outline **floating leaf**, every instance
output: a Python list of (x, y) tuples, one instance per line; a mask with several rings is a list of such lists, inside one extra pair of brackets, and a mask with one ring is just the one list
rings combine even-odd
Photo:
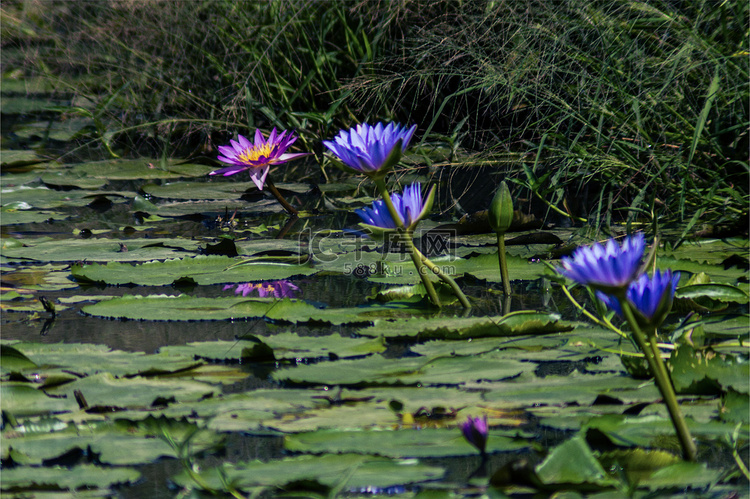
[[(162, 348), (161, 352), (167, 355), (178, 354), (182, 356), (192, 356), (214, 360), (238, 360), (247, 361), (280, 360), (289, 359), (294, 360), (362, 356), (384, 351), (386, 347), (382, 339), (349, 338), (336, 334), (324, 336), (300, 336), (292, 331), (268, 336), (245, 335), (240, 341), (218, 341), (189, 343), (185, 346), (171, 346)], [(272, 352), (272, 359), (257, 358), (254, 353), (260, 345)]]
[(199, 366), (201, 363), (194, 360), (192, 356), (172, 356), (160, 354), (148, 355), (142, 352), (127, 352), (112, 350), (104, 345), (65, 343), (52, 344), (30, 343), (17, 342), (11, 347), (22, 353), (38, 366), (43, 366), (47, 368), (66, 368), (80, 376), (106, 372), (115, 376), (156, 375), (181, 371)]
[(90, 262), (115, 261), (146, 261), (160, 259), (173, 258), (179, 253), (198, 250), (200, 242), (184, 239), (130, 239), (124, 242), (128, 250), (124, 252), (119, 241), (106, 238), (98, 239), (90, 239), (72, 239), (49, 241), (39, 241), (25, 240), (26, 246), (7, 249), (3, 251), (4, 256), (11, 258), (27, 259), (48, 262), (73, 262), (85, 259)]
[(379, 321), (372, 327), (359, 330), (358, 334), (369, 336), (377, 336), (418, 339), (423, 340), (435, 338), (448, 339), (475, 338), (493, 336), (517, 336), (529, 334), (542, 334), (572, 330), (572, 325), (561, 321), (559, 315), (532, 311), (518, 311), (504, 316), (469, 318), (448, 318), (442, 317), (426, 319), (422, 318), (399, 319), (395, 321)]
[(112, 262), (106, 264), (74, 265), (71, 271), (73, 276), (80, 281), (104, 283), (111, 285), (131, 284), (157, 286), (171, 284), (182, 279), (192, 279), (197, 285), (232, 283), (240, 283), (252, 281), (281, 280), (297, 275), (308, 275), (317, 271), (308, 266), (283, 263), (263, 262), (253, 263), (232, 267), (243, 260), (226, 256), (214, 255), (206, 256), (201, 255), (191, 258), (174, 259), (163, 261), (152, 261), (134, 266), (126, 263)]
[[(305, 480), (314, 480), (330, 487), (341, 486), (347, 489), (365, 487), (377, 487), (381, 488), (399, 485), (404, 485), (442, 478), (444, 471), (440, 468), (421, 464), (414, 460), (393, 460), (386, 458), (353, 454), (342, 455), (302, 456), (264, 463), (257, 461), (249, 463), (227, 464), (199, 472), (202, 483), (215, 490), (224, 490), (227, 483), (231, 483), (233, 487), (243, 490), (253, 487), (268, 486), (282, 487), (293, 482), (299, 483)], [(184, 472), (172, 479), (179, 485), (183, 487), (195, 486), (195, 482)]]
[(206, 175), (213, 169), (209, 166), (196, 164), (179, 164), (177, 160), (167, 160), (166, 165), (162, 167), (160, 161), (146, 158), (140, 159), (117, 159), (95, 162), (88, 162), (73, 166), (71, 174), (86, 176), (93, 178), (112, 180), (155, 179), (175, 179), (183, 177), (202, 177)]
[(83, 487), (99, 488), (101, 489), (110, 487), (114, 485), (133, 483), (141, 477), (140, 473), (133, 468), (106, 468), (93, 465), (83, 464), (72, 468), (56, 466), (50, 467), (25, 467), (7, 468), (3, 470), (3, 481), (2, 486), (4, 490), (20, 490), (27, 489), (31, 490), (56, 488), (74, 491)]
[[(459, 428), (444, 428), (404, 429), (389, 431), (356, 431), (322, 430), (285, 436), (285, 448), (290, 451), (309, 453), (354, 453), (373, 454), (395, 458), (416, 457), (436, 457), (473, 455), (477, 453), (476, 449), (464, 439)], [(528, 441), (516, 438), (514, 432), (490, 430), (487, 445), (487, 452), (503, 452), (520, 450), (529, 446)]]
[(567, 485), (577, 486), (591, 486), (605, 488), (615, 485), (616, 481), (609, 477), (586, 443), (583, 437), (579, 435), (572, 438), (554, 448), (543, 462), (536, 467), (536, 473), (539, 480), (547, 486), (554, 486), (562, 488)]
[(672, 371), (671, 376), (677, 393), (716, 393), (721, 388), (726, 389), (731, 388), (738, 392), (746, 394), (750, 392), (750, 363), (746, 360), (727, 355), (717, 354), (709, 349), (704, 351), (696, 350), (689, 345), (685, 344), (679, 346), (672, 354), (668, 364)]
[(361, 307), (320, 309), (301, 300), (288, 299), (246, 298), (240, 296), (220, 298), (191, 297), (187, 295), (171, 296), (167, 295), (139, 296), (127, 296), (116, 298), (83, 307), (82, 312), (101, 317), (146, 320), (170, 320), (177, 321), (200, 320), (220, 320), (264, 317), (289, 322), (304, 322), (313, 321), (334, 324), (357, 323), (368, 323), (380, 315), (387, 315), (402, 311), (413, 313), (420, 309), (409, 309), (409, 304), (392, 304)]
[(403, 385), (418, 384), (427, 385), (431, 384), (458, 385), (471, 381), (488, 380), (497, 380), (513, 377), (525, 371), (530, 371), (533, 365), (509, 359), (505, 356), (499, 358), (491, 353), (480, 356), (449, 358), (414, 358), (388, 359), (378, 355), (359, 360), (343, 360), (328, 364), (322, 363), (278, 370), (272, 374), (275, 379), (297, 383), (337, 385), (377, 385), (390, 384)]
[[(212, 431), (198, 428), (190, 423), (170, 421), (165, 419), (157, 420), (151, 418), (141, 423), (117, 422), (90, 423), (79, 426), (71, 424), (64, 430), (10, 436), (8, 432), (4, 433), (1, 445), (3, 459), (8, 459), (11, 453), (15, 462), (22, 462), (26, 465), (38, 465), (77, 451), (82, 455), (86, 452), (91, 452), (97, 455), (97, 461), (113, 465), (130, 465), (151, 462), (163, 457), (179, 457), (179, 450), (170, 444), (170, 440), (178, 443), (190, 436), (190, 451), (196, 453), (220, 446), (222, 441), (221, 437)], [(163, 438), (166, 433), (169, 437)]]

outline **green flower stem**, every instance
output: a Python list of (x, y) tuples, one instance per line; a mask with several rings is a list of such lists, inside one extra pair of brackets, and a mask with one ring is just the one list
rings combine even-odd
[(512, 292), (508, 275), (507, 260), (506, 256), (504, 232), (497, 232), (497, 239), (498, 253), (499, 265), (504, 293), (506, 296), (510, 296)]
[(276, 187), (269, 177), (266, 177), (265, 185), (269, 188), (270, 191), (288, 213), (294, 217), (298, 217), (299, 215), (298, 211), (290, 204), (286, 200), (281, 194)]
[(409, 247), (412, 260), (432, 303), (438, 307), (442, 306), (436, 291), (433, 285), (424, 269), (420, 256), (421, 255), (413, 244), (412, 235), (405, 227), (393, 204), (383, 178), (373, 178), (374, 181), (387, 207), (392, 219), (396, 223), (401, 242), (405, 243)]
[(645, 355), (654, 379), (666, 405), (677, 434), (682, 450), (684, 459), (688, 461), (696, 461), (697, 450), (679, 406), (671, 380), (658, 350), (655, 335), (650, 336), (652, 341), (648, 342), (638, 324), (626, 296), (619, 296), (618, 299), (625, 317), (630, 326), (636, 342)]
[(579, 303), (575, 299), (570, 293), (569, 289), (563, 284), (561, 288), (565, 295), (574, 306), (594, 323), (600, 326), (611, 330), (623, 338), (627, 338), (628, 335), (615, 326), (608, 320), (604, 317), (602, 321), (586, 310), (584, 306)]
[(442, 280), (451, 287), (454, 294), (465, 309), (470, 309), (471, 305), (467, 298), (454, 280), (448, 275), (443, 273), (441, 269), (415, 248), (413, 249), (420, 255), (422, 263), (425, 265)]

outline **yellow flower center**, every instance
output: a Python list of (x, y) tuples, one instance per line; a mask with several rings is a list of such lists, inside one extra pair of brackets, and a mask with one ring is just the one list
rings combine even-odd
[(260, 157), (264, 157), (268, 158), (271, 153), (272, 149), (270, 144), (264, 144), (266, 145), (255, 146), (251, 148), (246, 149), (241, 153), (237, 157), (240, 161), (249, 163), (257, 161)]

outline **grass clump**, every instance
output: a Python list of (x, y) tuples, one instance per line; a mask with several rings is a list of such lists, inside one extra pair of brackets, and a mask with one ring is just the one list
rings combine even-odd
[[(165, 2), (142, 0), (49, 3), (29, 0), (3, 4), (3, 72), (21, 71), (24, 78), (43, 76), (54, 81), (57, 90), (93, 103), (87, 111), (99, 122), (97, 141), (108, 145), (111, 154), (148, 153), (165, 156), (210, 155), (231, 136), (259, 127), (297, 128), (301, 147), (314, 152), (324, 165), (320, 140), (357, 121), (389, 119), (419, 124), (420, 151), (434, 173), (469, 191), (451, 195), (471, 210), (471, 199), (489, 199), (494, 186), (487, 174), (515, 181), (515, 198), (537, 200), (521, 206), (600, 230), (616, 221), (695, 224), (746, 224), (748, 193), (748, 2), (650, 1), (547, 2), (539, 0), (403, 2), (328, 2), (285, 0), (264, 3), (219, 1)], [(288, 178), (323, 180), (310, 165), (286, 170)], [(449, 152), (444, 161), (435, 163), (434, 145)]]

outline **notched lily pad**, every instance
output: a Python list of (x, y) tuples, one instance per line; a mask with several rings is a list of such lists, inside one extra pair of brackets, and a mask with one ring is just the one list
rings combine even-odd
[[(324, 430), (285, 436), (285, 448), (293, 452), (318, 453), (355, 453), (374, 454), (394, 458), (463, 456), (476, 454), (477, 450), (465, 440), (458, 428), (425, 428), (416, 430), (404, 429), (389, 431), (376, 430), (372, 431), (354, 431)], [(514, 432), (490, 430), (487, 445), (487, 452), (498, 452), (515, 451), (529, 447), (530, 443), (525, 439), (515, 438)]]
[(382, 352), (386, 349), (384, 341), (379, 338), (374, 340), (367, 338), (350, 338), (335, 334), (324, 336), (300, 336), (292, 331), (266, 336), (247, 335), (237, 341), (218, 341), (189, 343), (188, 345), (163, 347), (160, 351), (167, 355), (175, 354), (222, 361), (269, 361), (356, 357)]
[(206, 175), (213, 169), (209, 166), (196, 164), (181, 164), (176, 160), (167, 160), (166, 165), (162, 166), (159, 160), (145, 158), (136, 160), (124, 159), (117, 159), (95, 162), (89, 162), (72, 166), (72, 173), (78, 175), (101, 179), (116, 180), (151, 179), (175, 179), (183, 177), (202, 177)]
[[(220, 467), (208, 469), (197, 473), (203, 483), (214, 490), (224, 490), (225, 484), (230, 483), (237, 489), (246, 490), (256, 487), (278, 487), (282, 488), (288, 484), (314, 481), (328, 488), (338, 486), (345, 489), (365, 487), (377, 487), (381, 488), (399, 485), (404, 485), (442, 478), (444, 472), (442, 468), (422, 464), (415, 460), (395, 460), (380, 457), (352, 454), (341, 455), (301, 456), (267, 462), (254, 461), (249, 463), (225, 464)], [(172, 479), (181, 487), (194, 487), (195, 481), (188, 473), (184, 472)], [(344, 476), (347, 480), (342, 483)]]
[(115, 262), (104, 264), (74, 265), (71, 270), (73, 277), (82, 282), (93, 282), (114, 285), (132, 284), (153, 286), (168, 285), (183, 279), (192, 279), (195, 284), (201, 285), (227, 283), (241, 283), (250, 281), (281, 280), (297, 275), (309, 275), (317, 271), (309, 266), (284, 263), (262, 262), (236, 266), (240, 259), (219, 255), (200, 255), (192, 258), (173, 259), (164, 261), (152, 261), (137, 265)]
[(332, 363), (321, 363), (278, 370), (272, 374), (274, 379), (303, 384), (347, 385), (456, 385), (483, 380), (498, 380), (515, 377), (521, 373), (534, 369), (532, 364), (509, 359), (505, 356), (499, 358), (491, 353), (479, 356), (447, 358), (443, 357), (431, 358), (420, 357), (416, 358), (389, 359), (376, 355), (358, 360), (342, 360)]
[(133, 483), (140, 478), (140, 474), (137, 470), (130, 468), (114, 468), (83, 464), (72, 468), (59, 466), (45, 467), (24, 467), (8, 468), (3, 470), (3, 481), (2, 486), (3, 490), (20, 492), (53, 489), (74, 491), (83, 487), (104, 489), (119, 484), (126, 484)]
[(560, 316), (556, 314), (531, 311), (520, 311), (501, 316), (473, 318), (445, 317), (425, 319), (418, 317), (393, 321), (379, 321), (372, 327), (359, 330), (358, 334), (369, 336), (382, 336), (390, 338), (410, 338), (423, 340), (430, 339), (460, 339), (471, 338), (517, 336), (533, 334), (544, 334), (569, 331), (573, 329), (573, 325), (560, 320)]

